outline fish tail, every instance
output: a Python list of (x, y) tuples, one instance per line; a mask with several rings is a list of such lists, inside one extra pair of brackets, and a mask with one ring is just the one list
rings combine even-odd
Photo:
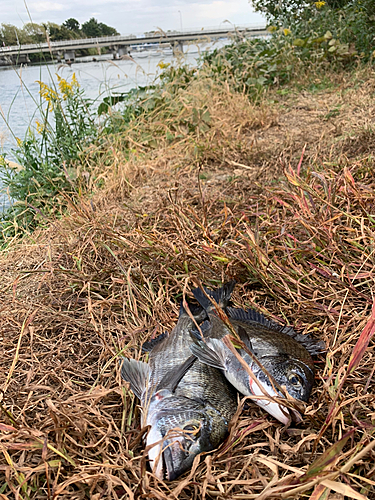
[[(236, 281), (233, 280), (223, 285), (221, 288), (210, 290), (205, 287), (204, 286), (204, 290), (208, 296), (214, 299), (217, 304), (222, 308), (226, 308), (228, 306)], [(204, 309), (208, 311), (212, 310), (214, 306), (211, 301), (204, 293), (200, 288), (195, 288), (192, 292), (194, 296), (199, 303)]]
[[(205, 312), (200, 304), (195, 304), (191, 302), (187, 302), (187, 304), (192, 315), (198, 320), (204, 319), (205, 315)], [(183, 301), (181, 301), (179, 313), (179, 318), (184, 316), (188, 316), (188, 314), (186, 310), (183, 305)]]

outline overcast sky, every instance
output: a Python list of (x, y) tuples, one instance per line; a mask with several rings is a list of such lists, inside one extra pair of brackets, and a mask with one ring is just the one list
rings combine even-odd
[[(249, 24), (265, 24), (260, 14), (254, 12), (248, 0), (27, 0), (27, 5), (31, 18), (35, 23), (50, 22), (61, 24), (67, 19), (72, 17), (82, 23), (94, 17), (99, 21), (115, 28), (122, 34), (136, 33), (152, 30), (159, 27), (165, 30), (172, 29), (180, 29), (182, 23), (182, 28), (218, 26), (226, 20), (236, 25)], [(8, 23), (21, 27), (25, 23), (31, 21), (24, 0), (0, 0), (0, 23)]]

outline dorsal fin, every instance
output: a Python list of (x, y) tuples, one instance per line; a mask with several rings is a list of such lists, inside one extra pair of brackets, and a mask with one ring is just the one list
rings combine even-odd
[(202, 340), (202, 335), (204, 340), (204, 338), (209, 338), (211, 332), (212, 324), (209, 320), (205, 320), (204, 322), (199, 325), (200, 331), (199, 330), (195, 325), (191, 328), (190, 333), (193, 338), (193, 340)]
[(317, 355), (325, 352), (326, 350), (326, 346), (324, 342), (325, 341), (313, 339), (308, 335), (296, 334), (293, 338), (299, 343), (304, 346), (307, 351), (312, 355)]
[(152, 339), (142, 344), (142, 352), (148, 352), (150, 351), (157, 345), (167, 337), (169, 336), (169, 332), (164, 332), (153, 339)]
[(268, 319), (261, 313), (253, 309), (249, 309), (245, 310), (238, 308), (228, 307), (226, 311), (229, 317), (235, 320), (250, 324), (257, 323), (262, 325), (272, 330), (288, 334), (289, 336), (293, 337), (297, 334), (291, 327), (282, 325), (272, 320)]
[[(228, 306), (230, 298), (234, 288), (236, 281), (232, 280), (233, 281), (228, 282), (218, 289), (210, 290), (204, 286), (204, 290), (208, 296), (214, 299), (222, 308), (226, 308)], [(205, 295), (200, 288), (195, 288), (192, 292), (194, 296), (199, 303), (205, 310), (209, 311), (213, 309), (214, 307), (211, 301)]]
[(315, 355), (325, 351), (325, 346), (324, 342), (313, 339), (307, 335), (298, 334), (292, 327), (288, 326), (282, 325), (272, 320), (266, 318), (264, 315), (253, 309), (243, 310), (243, 309), (228, 307), (226, 311), (230, 319), (251, 324), (260, 324), (268, 329), (288, 335), (305, 347), (305, 348), (311, 355)]

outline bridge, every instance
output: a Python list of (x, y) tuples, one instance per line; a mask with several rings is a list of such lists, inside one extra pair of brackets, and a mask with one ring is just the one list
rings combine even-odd
[(30, 62), (28, 55), (38, 53), (49, 53), (59, 61), (70, 63), (75, 62), (75, 51), (81, 49), (97, 48), (99, 54), (102, 47), (107, 47), (112, 54), (114, 59), (118, 59), (130, 52), (138, 52), (152, 48), (156, 45), (172, 47), (176, 51), (183, 51), (183, 44), (194, 41), (210, 41), (237, 35), (245, 37), (261, 37), (269, 34), (263, 25), (244, 25), (243, 26), (219, 27), (164, 32), (160, 30), (154, 32), (135, 35), (122, 35), (61, 41), (51, 41), (35, 44), (29, 44), (5, 47), (0, 47), (0, 64), (18, 64)]

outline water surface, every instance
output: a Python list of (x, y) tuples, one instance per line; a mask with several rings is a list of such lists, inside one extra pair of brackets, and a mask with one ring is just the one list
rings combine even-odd
[[(57, 83), (57, 74), (69, 81), (74, 73), (86, 96), (95, 100), (98, 105), (111, 91), (125, 92), (138, 86), (143, 86), (152, 82), (160, 72), (159, 64), (161, 60), (166, 63), (177, 62), (169, 49), (159, 50), (155, 48), (151, 51), (131, 54), (134, 59), (112, 60), (109, 55), (96, 56), (96, 62), (91, 55), (85, 61), (77, 62), (70, 66), (63, 64), (52, 64), (40, 66), (27, 66), (15, 68), (0, 68), (0, 145), (9, 160), (14, 160), (12, 151), (16, 146), (16, 138), (24, 139), (29, 128), (35, 131), (35, 123), (40, 114), (39, 110), (41, 103), (39, 93), (40, 88), (38, 80), (52, 86)], [(188, 45), (184, 47), (185, 52), (182, 62), (193, 65), (197, 65), (197, 59), (202, 51), (209, 50), (229, 42), (221, 40), (213, 44)], [(0, 210), (9, 204), (8, 197), (0, 194)]]

